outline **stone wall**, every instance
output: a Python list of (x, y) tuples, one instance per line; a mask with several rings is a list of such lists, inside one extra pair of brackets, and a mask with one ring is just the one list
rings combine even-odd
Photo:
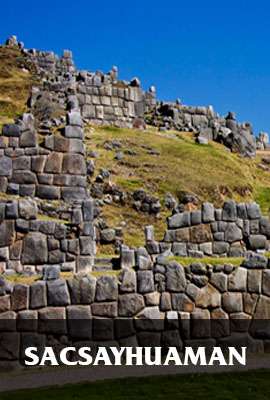
[(201, 257), (206, 256), (225, 256), (234, 257), (245, 256), (248, 251), (264, 251), (269, 248), (270, 230), (270, 222), (268, 218), (261, 215), (259, 205), (255, 203), (237, 203), (231, 200), (225, 202), (222, 209), (216, 209), (211, 203), (204, 203), (200, 210), (180, 212), (176, 211), (167, 221), (168, 228), (165, 233), (164, 239), (160, 242), (155, 241), (153, 227), (146, 227), (146, 247), (149, 253), (153, 255), (165, 252), (179, 256)]
[(70, 209), (69, 216), (66, 211), (66, 222), (57, 219), (43, 218), (38, 214), (39, 210), (36, 202), (32, 199), (27, 198), (19, 200), (0, 201), (0, 274), (5, 274), (7, 275), (17, 273), (30, 274), (41, 273), (44, 266), (57, 264), (60, 270), (74, 272), (83, 270), (90, 271), (94, 261), (95, 249), (95, 231), (92, 223), (93, 221), (94, 205), (92, 200), (86, 200), (79, 204), (74, 204)]
[(23, 52), (27, 57), (31, 63), (35, 65), (40, 75), (43, 79), (43, 85), (33, 90), (30, 102), (33, 107), (38, 96), (43, 94), (49, 92), (62, 108), (65, 110), (70, 102), (78, 102), (79, 107), (83, 117), (86, 121), (97, 124), (115, 125), (121, 127), (130, 127), (134, 126), (143, 127), (143, 119), (139, 122), (137, 118), (143, 118), (144, 113), (150, 110), (155, 104), (155, 88), (152, 86), (148, 92), (144, 92), (137, 77), (129, 82), (118, 80), (118, 71), (117, 67), (113, 67), (109, 73), (105, 74), (99, 71), (95, 72), (81, 71), (76, 70), (72, 57), (72, 53), (66, 50), (60, 59), (53, 52), (44, 52), (33, 50), (24, 50)]
[(35, 125), (35, 121), (32, 114), (24, 114), (16, 123), (3, 126), (2, 133), (0, 137), (0, 191), (10, 194), (24, 196), (38, 197), (44, 199), (53, 200), (62, 199), (66, 201), (79, 200), (87, 198), (86, 180), (86, 171), (85, 152), (83, 140), (83, 131), (80, 113), (74, 111), (68, 113), (66, 125), (60, 130), (54, 132), (48, 131), (43, 136)]
[[(45, 269), (44, 280), (37, 281), (30, 285), (18, 284), (13, 285), (0, 279), (0, 308), (1, 332), (0, 349), (1, 359), (14, 360), (19, 359), (19, 351), (28, 343), (39, 345), (74, 343), (93, 346), (95, 342), (102, 341), (104, 345), (113, 345), (113, 340), (123, 346), (176, 346), (180, 349), (185, 345), (228, 345), (248, 346), (251, 351), (269, 351), (269, 334), (258, 322), (270, 320), (270, 272), (268, 259), (258, 255), (245, 260), (240, 268), (229, 265), (206, 265), (199, 263), (194, 263), (185, 268), (174, 261), (160, 260), (148, 269), (137, 269), (125, 268), (118, 277), (110, 275), (96, 278), (90, 275), (78, 275), (68, 280), (60, 279), (57, 270), (50, 268)], [(120, 329), (119, 322), (128, 322), (124, 329)], [(7, 321), (12, 322), (12, 329), (8, 332)]]

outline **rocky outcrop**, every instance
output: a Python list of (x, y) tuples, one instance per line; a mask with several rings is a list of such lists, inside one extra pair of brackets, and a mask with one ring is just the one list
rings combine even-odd
[(225, 118), (221, 117), (215, 112), (211, 106), (207, 107), (192, 107), (183, 105), (179, 103), (163, 103), (157, 104), (155, 108), (147, 115), (147, 122), (157, 127), (161, 130), (175, 129), (180, 131), (195, 132), (199, 144), (208, 144), (208, 140), (213, 140), (223, 144), (233, 152), (239, 153), (244, 156), (249, 157), (254, 157), (256, 153), (256, 140), (251, 127), (250, 123), (239, 124), (236, 120), (235, 113), (229, 112)]

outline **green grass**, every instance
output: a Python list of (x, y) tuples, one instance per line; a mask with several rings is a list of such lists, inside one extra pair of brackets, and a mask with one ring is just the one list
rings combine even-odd
[[(0, 126), (8, 122), (18, 116), (27, 109), (26, 104), (30, 91), (31, 86), (36, 83), (36, 77), (34, 77), (34, 70), (32, 65), (29, 65), (18, 49), (2, 46), (0, 49)], [(29, 68), (29, 71), (22, 69), (26, 67)]]
[(57, 400), (61, 399), (68, 400), (127, 400), (150, 400), (154, 399), (159, 400), (170, 400), (174, 399), (189, 400), (195, 399), (200, 400), (210, 399), (221, 400), (268, 400), (270, 395), (269, 370), (256, 371), (239, 373), (199, 374), (138, 378), (133, 378), (103, 381), (89, 384), (72, 385), (47, 389), (25, 390), (12, 393), (1, 394), (1, 400), (26, 400), (30, 399), (48, 400)]
[(269, 214), (270, 206), (270, 187), (262, 187), (258, 188), (255, 196), (255, 200), (260, 204), (262, 212), (265, 214)]
[(190, 257), (184, 257), (172, 256), (174, 257), (169, 257), (169, 260), (174, 261), (176, 261), (181, 264), (181, 265), (186, 267), (195, 262), (199, 262), (205, 264), (215, 265), (219, 265), (230, 264), (234, 266), (240, 266), (244, 260), (244, 258), (240, 257), (219, 257), (221, 258), (215, 257), (194, 258)]
[[(97, 151), (99, 156), (95, 160), (96, 169), (95, 174), (99, 173), (99, 168), (108, 168), (111, 172), (110, 180), (124, 190), (130, 193), (140, 188), (144, 189), (150, 194), (159, 198), (163, 205), (166, 192), (171, 192), (177, 199), (183, 191), (196, 194), (201, 202), (209, 201), (220, 207), (226, 199), (232, 198), (238, 201), (257, 201), (261, 206), (263, 214), (268, 214), (270, 206), (270, 174), (258, 166), (261, 162), (261, 155), (254, 159), (244, 159), (235, 154), (230, 153), (224, 146), (213, 142), (206, 146), (197, 145), (192, 135), (187, 133), (172, 132), (162, 133), (153, 128), (147, 128), (146, 132), (132, 129), (123, 129), (112, 127), (92, 127), (86, 130), (86, 145), (88, 149)], [(150, 224), (155, 226), (157, 240), (162, 238), (166, 227), (165, 219), (171, 212), (163, 211), (160, 220), (145, 213), (139, 213), (127, 205), (123, 206), (113, 204), (104, 206), (102, 211), (110, 226), (118, 226), (125, 221), (124, 234), (124, 241), (130, 246), (140, 246), (144, 244), (143, 227)], [(104, 143), (112, 140), (118, 140), (122, 146), (120, 150), (124, 153), (124, 158), (120, 162), (114, 159), (117, 150), (104, 150)], [(158, 151), (159, 155), (148, 154), (150, 149)], [(136, 152), (136, 156), (127, 154), (129, 148)]]

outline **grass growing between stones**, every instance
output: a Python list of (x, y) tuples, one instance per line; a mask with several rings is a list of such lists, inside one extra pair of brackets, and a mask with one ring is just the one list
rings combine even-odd
[[(160, 240), (163, 238), (166, 227), (166, 217), (170, 213), (162, 213), (158, 219), (151, 215), (142, 213), (138, 213), (136, 210), (129, 206), (125, 206), (114, 204), (110, 205), (105, 205), (102, 209), (102, 214), (106, 219), (111, 226), (122, 226), (124, 235), (124, 241), (128, 246), (133, 247), (137, 247), (145, 245), (144, 232), (144, 226), (149, 225), (153, 225), (155, 228), (155, 239)], [(114, 250), (112, 249), (112, 255)]]
[(42, 389), (19, 391), (12, 393), (1, 394), (1, 400), (28, 400), (29, 398), (43, 400), (50, 398), (52, 400), (64, 399), (69, 400), (73, 399), (80, 400), (108, 400), (133, 400), (137, 399), (146, 400), (154, 399), (161, 400), (175, 399), (188, 400), (198, 399), (233, 400), (265, 400), (269, 399), (270, 387), (268, 370), (262, 370), (258, 371), (237, 373), (202, 374), (167, 376), (123, 379), (103, 381), (89, 384), (71, 385), (47, 389)]
[(241, 265), (244, 260), (244, 258), (240, 257), (219, 257), (221, 258), (215, 257), (194, 258), (190, 257), (184, 257), (172, 256), (174, 257), (169, 257), (167, 258), (171, 261), (175, 261), (179, 263), (183, 266), (186, 267), (192, 264), (197, 262), (205, 264), (209, 264), (213, 266), (216, 265), (223, 265), (230, 264), (237, 267)]

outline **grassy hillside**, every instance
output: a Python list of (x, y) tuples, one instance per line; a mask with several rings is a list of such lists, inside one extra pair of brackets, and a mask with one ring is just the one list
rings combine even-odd
[(9, 48), (4, 46), (0, 48), (0, 125), (10, 122), (15, 117), (21, 114), (26, 108), (26, 103), (29, 96), (29, 90), (34, 81), (32, 66), (26, 64), (26, 62), (20, 51), (15, 48)]
[[(256, 200), (260, 203), (263, 213), (268, 214), (270, 206), (270, 165), (268, 171), (260, 167), (262, 155), (258, 155), (255, 160), (248, 160), (231, 153), (223, 146), (213, 142), (206, 146), (201, 146), (195, 143), (192, 134), (173, 132), (160, 133), (152, 127), (143, 132), (135, 130), (100, 127), (89, 127), (86, 131), (86, 141), (87, 149), (99, 152), (95, 161), (97, 174), (101, 167), (111, 170), (111, 181), (118, 185), (125, 191), (132, 192), (137, 189), (143, 188), (150, 194), (158, 197), (163, 205), (165, 193), (170, 192), (177, 198), (183, 192), (195, 193), (201, 201), (211, 201), (217, 206), (221, 205), (226, 198), (233, 198), (238, 201)], [(26, 104), (31, 86), (37, 83), (33, 66), (27, 64), (21, 52), (17, 49), (0, 46), (0, 130), (2, 124), (9, 122), (26, 109)], [(116, 226), (126, 222), (124, 230), (126, 244), (138, 246), (144, 242), (143, 227), (148, 224), (155, 225), (157, 239), (161, 238), (165, 229), (165, 218), (170, 213), (163, 208), (159, 219), (143, 213), (139, 213), (130, 207), (115, 204), (104, 206), (103, 214), (111, 226)], [(106, 150), (103, 144), (116, 140), (121, 144), (119, 149)], [(125, 153), (123, 159), (119, 161), (114, 158), (117, 151)]]
[[(96, 173), (102, 168), (108, 168), (111, 172), (110, 180), (125, 190), (131, 192), (142, 187), (153, 195), (158, 196), (163, 204), (165, 193), (170, 192), (177, 198), (182, 191), (196, 194), (201, 201), (211, 201), (218, 207), (228, 198), (233, 198), (238, 201), (249, 201), (254, 200), (260, 203), (263, 213), (268, 214), (270, 206), (270, 172), (260, 169), (262, 155), (253, 160), (242, 158), (230, 152), (222, 145), (212, 142), (206, 146), (198, 145), (191, 134), (186, 134), (177, 132), (161, 133), (152, 128), (145, 131), (140, 131), (107, 127), (91, 127), (87, 128), (86, 140), (87, 148), (97, 152), (99, 156), (95, 159)], [(126, 207), (114, 205), (104, 206), (103, 213), (114, 227), (123, 221), (127, 221), (127, 225), (125, 237), (128, 244), (137, 245), (143, 243), (142, 225), (155, 223), (159, 238), (165, 229), (164, 221), (165, 213), (159, 221), (155, 219)], [(109, 143), (113, 140), (117, 140), (122, 146), (118, 149), (108, 150), (104, 148), (104, 143)], [(125, 154), (121, 162), (115, 159), (116, 151), (121, 151)], [(129, 154), (131, 149), (135, 154)]]

